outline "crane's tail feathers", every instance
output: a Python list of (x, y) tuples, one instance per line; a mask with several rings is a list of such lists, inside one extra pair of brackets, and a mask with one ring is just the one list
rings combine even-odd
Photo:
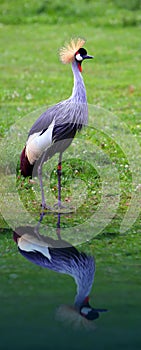
[(23, 177), (28, 177), (28, 176), (32, 178), (32, 175), (34, 164), (30, 164), (30, 163), (26, 155), (26, 148), (25, 146), (21, 154), (20, 159), (20, 165), (21, 175), (25, 176)]
[(85, 40), (81, 38), (76, 38), (78, 39), (71, 39), (70, 43), (65, 45), (65, 46), (60, 49), (60, 60), (61, 60), (63, 64), (65, 64), (73, 62), (74, 58), (74, 56), (79, 49), (82, 48), (85, 43)]

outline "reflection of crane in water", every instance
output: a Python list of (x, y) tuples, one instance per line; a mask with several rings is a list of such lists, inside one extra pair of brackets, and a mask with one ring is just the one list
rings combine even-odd
[(71, 245), (66, 241), (59, 239), (60, 240), (55, 240), (49, 237), (43, 236), (38, 234), (38, 237), (34, 232), (34, 228), (29, 226), (25, 227), (20, 227), (15, 230), (13, 237), (18, 246), (19, 252), (26, 258), (33, 263), (57, 272), (67, 274), (73, 277), (76, 283), (77, 287), (77, 293), (75, 298), (74, 307), (70, 307), (66, 306), (60, 308), (60, 317), (65, 318), (69, 317), (72, 321), (75, 319), (84, 320), (93, 320), (99, 317), (99, 312), (108, 311), (104, 309), (100, 309), (92, 308), (89, 303), (89, 296), (93, 283), (94, 279), (95, 267), (94, 258), (91, 256), (89, 256), (82, 252), (80, 253), (76, 248)]

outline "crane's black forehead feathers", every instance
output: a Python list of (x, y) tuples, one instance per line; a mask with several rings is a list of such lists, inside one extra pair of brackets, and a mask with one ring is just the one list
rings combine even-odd
[(87, 55), (87, 53), (86, 49), (82, 48), (81, 47), (78, 51), (81, 56), (86, 55)]

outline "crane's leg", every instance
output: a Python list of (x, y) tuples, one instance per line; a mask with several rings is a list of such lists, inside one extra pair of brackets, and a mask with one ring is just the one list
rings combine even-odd
[(61, 215), (59, 212), (58, 214), (57, 226), (57, 230), (56, 231), (58, 239), (61, 240), (61, 232), (60, 234), (61, 229), (60, 224)]
[(61, 178), (62, 164), (62, 154), (60, 151), (58, 165), (57, 169), (58, 181), (58, 208), (61, 208), (62, 207), (61, 202)]
[(44, 210), (46, 206), (45, 199), (43, 186), (42, 175), (42, 165), (44, 164), (40, 164), (38, 167), (38, 176), (40, 184), (41, 193), (42, 203), (42, 207)]
[[(51, 207), (46, 204), (45, 199), (44, 191), (43, 187), (42, 172), (42, 168), (46, 154), (44, 154), (38, 167), (38, 176), (40, 184), (41, 194), (42, 204), (41, 204), (42, 206), (42, 210), (47, 209), (51, 209)], [(44, 215), (44, 214), (42, 211), (42, 219)]]
[(57, 169), (58, 181), (58, 200), (57, 204), (56, 204), (53, 206), (59, 208), (57, 209), (62, 209), (66, 207), (63, 205), (62, 206), (61, 199), (61, 181), (62, 165), (62, 152), (60, 152), (59, 157)]
[[(74, 208), (68, 208), (68, 206), (63, 205), (61, 201), (61, 182), (62, 166), (62, 154), (60, 151), (59, 157), (57, 170), (58, 180), (58, 203), (53, 206), (56, 207), (59, 209), (64, 209), (64, 213), (68, 212), (70, 213), (74, 211)], [(63, 211), (60, 212), (63, 213)]]

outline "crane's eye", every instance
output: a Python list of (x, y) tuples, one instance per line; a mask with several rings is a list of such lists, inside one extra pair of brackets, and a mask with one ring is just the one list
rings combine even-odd
[(79, 54), (81, 53), (76, 53), (76, 56), (75, 57), (77, 61), (82, 61), (83, 59), (83, 57)]

